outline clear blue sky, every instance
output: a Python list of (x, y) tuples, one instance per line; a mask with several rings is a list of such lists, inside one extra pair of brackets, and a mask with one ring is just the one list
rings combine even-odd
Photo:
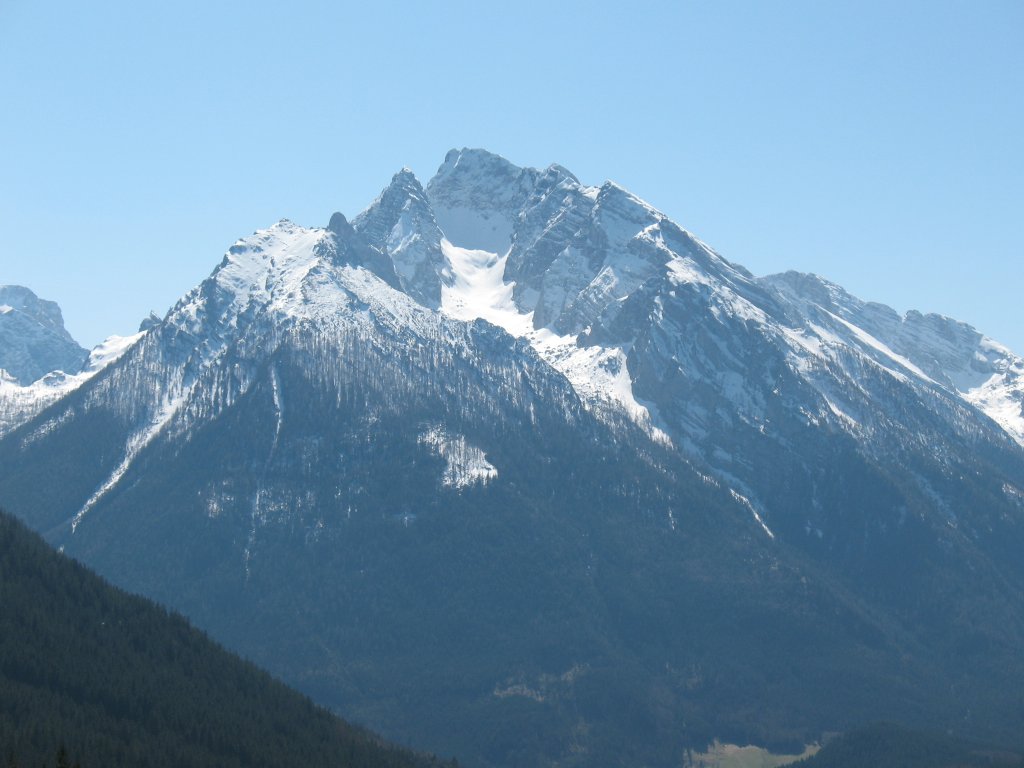
[(162, 315), (175, 299), (207, 275), (233, 240), (284, 217), (309, 225), (323, 225), (335, 209), (352, 216), (370, 202), (398, 168), (408, 164), (426, 182), (451, 147), (483, 146), (523, 165), (563, 164), (589, 184), (612, 178), (663, 210), (728, 257), (759, 274), (791, 269), (818, 272), (864, 298), (959, 317), (1024, 354), (1024, 240), (1024, 3), (1017, 0), (808, 2), (359, 2), (40, 2), (0, 0), (0, 282), (25, 284), (62, 305), (70, 332), (88, 346), (111, 333), (130, 333), (150, 308)]

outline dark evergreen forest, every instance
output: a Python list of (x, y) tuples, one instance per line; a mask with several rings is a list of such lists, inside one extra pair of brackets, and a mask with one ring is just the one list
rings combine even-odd
[(386, 745), (372, 733), (342, 721), (252, 665), (227, 652), (180, 617), (148, 601), (112, 587), (79, 564), (59, 554), (5, 513), (0, 512), (0, 765), (19, 766), (171, 768), (208, 768), (344, 766), (348, 768), (423, 768), (440, 765), (438, 760)]

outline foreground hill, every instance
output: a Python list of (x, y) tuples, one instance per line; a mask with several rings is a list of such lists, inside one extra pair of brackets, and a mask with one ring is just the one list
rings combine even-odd
[(6, 514), (0, 512), (0, 756), (31, 767), (52, 760), (61, 745), (81, 766), (196, 768), (315, 766), (402, 768), (437, 765), (436, 761), (386, 746), (368, 732), (341, 721), (253, 666), (219, 647), (177, 615), (108, 585), (82, 566), (52, 551), (44, 542)]

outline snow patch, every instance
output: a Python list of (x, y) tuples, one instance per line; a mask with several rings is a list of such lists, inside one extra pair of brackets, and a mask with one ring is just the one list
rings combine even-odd
[(623, 411), (655, 441), (667, 446), (672, 445), (672, 441), (666, 432), (656, 424), (656, 419), (650, 409), (635, 398), (627, 362), (627, 350), (618, 347), (578, 346), (576, 335), (560, 336), (547, 329), (539, 329), (527, 334), (527, 338), (542, 357), (566, 377), (584, 402), (611, 404)]
[(442, 286), (441, 308), (444, 313), (457, 319), (468, 321), (480, 318), (500, 327), (517, 337), (526, 336), (532, 329), (532, 314), (521, 314), (512, 299), (514, 283), (504, 283), (504, 275), (508, 254), (501, 256), (493, 252), (456, 247), (446, 239), (441, 240), (442, 251), (450, 266), (453, 277), (450, 285)]
[(146, 332), (141, 332), (128, 336), (111, 336), (92, 349), (85, 367), (85, 372), (95, 373), (121, 358), (128, 350), (144, 336)]
[(283, 411), (280, 382), (278, 373), (276, 367), (271, 367), (271, 373), (272, 395), (275, 411), (275, 430), (271, 450), (271, 459), (276, 449), (278, 444), (283, 421)]
[(450, 316), (465, 321), (483, 319), (502, 328), (514, 336), (527, 339), (542, 358), (566, 376), (584, 402), (612, 404), (622, 409), (654, 439), (665, 444), (671, 443), (667, 434), (656, 426), (649, 410), (634, 398), (625, 350), (619, 347), (579, 346), (577, 335), (559, 335), (546, 328), (534, 329), (532, 312), (522, 314), (513, 301), (514, 283), (504, 281), (504, 273), (508, 254), (501, 256), (495, 253), (458, 247), (443, 239), (440, 246), (453, 276), (449, 284), (442, 286), (441, 311)]
[(859, 429), (861, 425), (853, 418), (840, 409), (837, 405), (828, 398), (823, 396), (826, 404), (830, 411), (851, 431), (855, 431)]
[(775, 540), (775, 535), (769, 528), (748, 498), (734, 490), (730, 489), (730, 494), (733, 499), (750, 511), (756, 521), (764, 531), (771, 539)]
[(247, 582), (251, 575), (250, 565), (255, 546), (258, 529), (260, 524), (266, 522), (266, 514), (264, 500), (267, 494), (264, 485), (266, 476), (271, 466), (277, 451), (283, 420), (283, 408), (280, 381), (276, 366), (272, 366), (270, 371), (271, 391), (275, 417), (275, 425), (271, 445), (253, 498), (250, 519), (251, 524), (246, 546), (243, 555), (244, 568)]
[(442, 484), (446, 487), (452, 487), (460, 490), (475, 484), (485, 485), (498, 476), (498, 470), (487, 460), (484, 452), (479, 448), (470, 444), (462, 435), (448, 433), (443, 427), (435, 426), (420, 434), (418, 443), (425, 445), (435, 454), (446, 460), (446, 466), (442, 476)]
[(1002, 488), (1005, 495), (1010, 499), (1014, 501), (1018, 504), (1024, 506), (1024, 491), (1008, 483), (1004, 482)]
[(675, 286), (689, 284), (712, 285), (711, 281), (708, 277), (695, 263), (691, 258), (674, 257), (667, 264), (669, 280)]
[(108, 478), (90, 497), (72, 519), (72, 533), (76, 532), (77, 528), (86, 515), (94, 506), (101, 499), (119, 483), (141, 451), (160, 433), (186, 401), (185, 393), (166, 397), (148, 425), (136, 433), (128, 440), (122, 460)]
[(961, 394), (964, 399), (976, 407), (996, 422), (1020, 445), (1024, 447), (1024, 379), (1012, 378), (1005, 372), (993, 374), (984, 384)]
[[(850, 330), (859, 341), (871, 348), (881, 353), (918, 377), (932, 384), (938, 384), (933, 379), (907, 358), (897, 353), (885, 344), (867, 332), (850, 322), (830, 312), (823, 310), (834, 319)], [(898, 372), (887, 368), (896, 377), (901, 380), (905, 380), (904, 376)]]
[[(22, 386), (10, 377), (0, 376), (0, 437), (42, 412), (45, 408), (78, 388), (108, 366), (122, 357), (145, 333), (139, 333), (129, 336), (111, 336), (92, 350), (86, 365), (80, 373), (69, 375), (59, 371), (52, 372), (28, 385)], [(24, 440), (26, 445), (41, 437), (43, 433), (36, 434), (47, 425), (43, 425)], [(50, 421), (50, 429), (56, 428)]]

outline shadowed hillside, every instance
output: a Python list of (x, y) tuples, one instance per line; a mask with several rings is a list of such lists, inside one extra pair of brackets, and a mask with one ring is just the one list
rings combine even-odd
[(147, 601), (113, 588), (82, 566), (52, 551), (44, 542), (6, 514), (0, 512), (0, 760), (23, 766), (52, 765), (58, 750), (82, 766), (196, 768), (332, 766), (404, 768), (438, 765), (438, 761), (384, 745), (371, 733), (341, 721), (255, 667), (224, 650), (182, 619)]

